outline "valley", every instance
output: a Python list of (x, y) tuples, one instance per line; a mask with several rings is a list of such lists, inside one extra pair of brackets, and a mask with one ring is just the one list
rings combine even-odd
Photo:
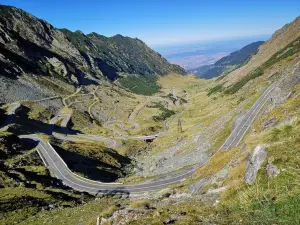
[[(294, 224), (299, 220), (299, 190), (300, 78), (299, 17), (274, 33), (270, 40), (258, 43), (248, 52), (235, 52), (220, 60), (223, 68), (214, 79), (205, 79), (193, 74), (188, 74), (179, 66), (171, 64), (159, 54), (150, 49), (142, 40), (117, 35), (109, 38), (93, 32), (87, 35), (80, 31), (73, 32), (66, 29), (58, 29), (16, 7), (0, 6), (0, 94), (1, 98), (0, 121), (0, 224), (97, 224), (164, 224), (264, 224)], [(214, 71), (207, 70), (207, 74), (215, 76)]]

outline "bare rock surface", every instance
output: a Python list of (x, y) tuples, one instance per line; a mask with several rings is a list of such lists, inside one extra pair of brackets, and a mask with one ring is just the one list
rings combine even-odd
[(254, 151), (250, 157), (249, 157), (247, 166), (246, 171), (245, 178), (245, 182), (248, 184), (252, 184), (254, 183), (256, 179), (257, 173), (261, 167), (261, 166), (265, 159), (267, 155), (267, 154), (264, 149), (265, 149), (265, 146), (263, 145), (257, 145)]

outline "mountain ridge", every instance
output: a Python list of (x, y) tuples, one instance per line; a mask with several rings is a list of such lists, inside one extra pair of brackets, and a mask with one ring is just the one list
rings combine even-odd
[(258, 49), (264, 42), (265, 41), (257, 41), (249, 44), (238, 50), (233, 52), (228, 55), (223, 57), (213, 64), (211, 65), (206, 65), (189, 71), (201, 77), (202, 78), (208, 79), (220, 76), (222, 73), (226, 72), (228, 73), (246, 63), (252, 56), (252, 55), (256, 53)]
[(300, 15), (292, 21), (292, 22), (288, 23), (281, 28), (274, 32), (270, 39), (260, 46), (259, 50), (256, 55), (252, 57), (248, 63), (237, 69), (233, 71), (221, 81), (226, 82), (226, 86), (229, 86), (237, 82), (243, 77), (267, 61), (278, 51), (294, 41), (300, 36)]
[[(55, 73), (62, 77), (70, 83), (85, 84), (92, 83), (104, 77), (114, 80), (119, 72), (123, 72), (131, 74), (140, 74), (165, 75), (172, 72), (181, 74), (185, 74), (184, 70), (178, 66), (171, 64), (159, 54), (152, 50), (143, 42), (135, 38), (135, 39), (118, 35), (108, 38), (93, 32), (87, 35), (80, 31), (72, 32), (66, 29), (58, 29), (45, 21), (37, 18), (30, 14), (20, 9), (13, 7), (0, 5), (0, 23), (1, 27), (0, 34), (0, 39), (1, 47), (6, 53), (1, 61), (3, 67), (10, 68), (8, 60), (13, 64), (16, 57), (28, 65), (32, 65), (45, 73)], [(12, 75), (13, 71), (9, 74), (4, 68), (3, 70), (4, 75)], [(34, 52), (30, 51), (30, 48), (35, 48)], [(121, 45), (128, 44), (131, 48)], [(35, 73), (40, 71), (30, 71), (26, 71)], [(16, 75), (21, 75), (21, 71)], [(21, 66), (20, 70), (24, 70)], [(84, 45), (78, 46), (83, 43)], [(125, 50), (128, 50), (125, 54)]]

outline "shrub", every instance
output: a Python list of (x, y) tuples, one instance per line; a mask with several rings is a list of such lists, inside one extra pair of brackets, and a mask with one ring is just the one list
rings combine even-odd
[(225, 92), (225, 94), (234, 94), (240, 90), (244, 85), (251, 80), (252, 80), (264, 74), (264, 73), (263, 69), (259, 68), (258, 68), (246, 76), (244, 77), (236, 83), (228, 88)]
[(282, 132), (282, 137), (290, 137), (290, 136), (292, 132), (293, 128), (291, 125), (287, 125), (283, 127)]

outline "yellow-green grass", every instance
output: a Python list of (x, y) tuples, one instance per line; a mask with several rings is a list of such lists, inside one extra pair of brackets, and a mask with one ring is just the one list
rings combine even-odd
[(61, 109), (60, 112), (60, 113), (65, 114), (72, 114), (73, 113), (73, 109), (68, 107), (65, 107)]
[[(266, 149), (268, 158), (270, 157), (274, 158), (273, 163), (282, 171), (279, 175), (273, 179), (269, 179), (266, 171), (263, 169), (266, 164), (266, 160), (258, 174), (255, 184), (251, 186), (246, 185), (241, 182), (245, 169), (244, 163), (239, 164), (239, 168), (232, 172), (228, 179), (229, 179), (228, 183), (233, 184), (223, 195), (223, 199), (221, 207), (232, 213), (230, 213), (230, 220), (239, 220), (243, 218), (253, 223), (261, 223), (263, 222), (269, 224), (275, 223), (284, 224), (297, 224), (299, 220), (299, 214), (300, 210), (299, 205), (300, 200), (299, 197), (300, 179), (299, 174), (300, 144), (299, 140), (300, 128), (299, 124), (293, 127), (291, 133), (287, 136), (282, 136), (279, 143), (274, 143)], [(269, 136), (269, 140), (274, 137)]]
[[(218, 224), (248, 224), (298, 224), (300, 220), (299, 214), (300, 210), (299, 204), (300, 200), (299, 196), (300, 192), (300, 178), (299, 174), (300, 146), (300, 121), (298, 120), (293, 123), (291, 132), (288, 135), (281, 127), (281, 142), (270, 142), (273, 137), (271, 132), (264, 134), (256, 134), (257, 143), (263, 143), (260, 141), (268, 141), (271, 145), (266, 149), (268, 156), (274, 158), (273, 163), (282, 171), (279, 175), (273, 179), (269, 179), (265, 170), (266, 161), (259, 172), (256, 181), (254, 185), (245, 185), (244, 180), (246, 165), (246, 160), (248, 153), (243, 151), (238, 148), (227, 151), (218, 152), (212, 160), (203, 167), (198, 170), (194, 176), (197, 180), (214, 175), (226, 165), (230, 163), (232, 168), (223, 185), (229, 188), (220, 195), (220, 202), (216, 207), (193, 199), (186, 199), (183, 203), (160, 205), (154, 211), (150, 211), (145, 215), (130, 224), (163, 224), (166, 220), (170, 219), (169, 214), (175, 215), (178, 219), (177, 224), (194, 224), (197, 222), (207, 224), (215, 223)], [(183, 185), (189, 184), (188, 179)], [(286, 114), (287, 119), (290, 116)]]
[(167, 76), (163, 76), (159, 77), (158, 82), (159, 85), (164, 89), (172, 89), (173, 87), (183, 89), (192, 84), (198, 82), (205, 83), (208, 81), (200, 79), (193, 75), (189, 75), (185, 76), (174, 74), (170, 74)]
[[(285, 125), (272, 128), (267, 131), (261, 132), (256, 132), (244, 140), (252, 151), (257, 144), (269, 144), (266, 149), (268, 158), (273, 158), (273, 163), (282, 171), (279, 175), (272, 179), (268, 178), (267, 172), (264, 169), (267, 163), (266, 159), (260, 170), (254, 185), (245, 185), (244, 179), (246, 164), (247, 152), (240, 154), (239, 159), (227, 178), (224, 182), (231, 187), (222, 194), (222, 203), (219, 207), (219, 210), (224, 210), (228, 212), (227, 218), (231, 221), (236, 221), (241, 220), (243, 224), (263, 223), (270, 224), (276, 223), (279, 224), (297, 224), (300, 219), (299, 214), (300, 210), (299, 206), (300, 198), (299, 200), (300, 180), (299, 172), (300, 148), (300, 122), (299, 117), (289, 125)], [(261, 119), (256, 122), (257, 131), (262, 125), (264, 121), (276, 114), (280, 121), (284, 121), (299, 114), (296, 109), (298, 104), (295, 104), (295, 99), (291, 98), (284, 104), (266, 113)], [(287, 113), (283, 114), (279, 113), (284, 109), (289, 109)]]
[[(42, 199), (48, 201), (52, 200), (51, 199), (51, 195), (45, 193), (37, 190), (26, 188), (2, 188), (0, 194), (0, 201), (1, 201), (3, 205), (4, 203), (8, 204), (12, 204), (12, 205), (13, 209), (15, 207), (13, 205), (22, 204), (22, 202), (14, 202), (25, 198), (32, 199)], [(26, 218), (39, 212), (39, 208), (34, 205), (31, 205), (31, 206), (27, 204), (27, 206), (23, 208), (17, 209), (12, 211), (4, 212), (5, 208), (1, 213), (0, 220), (0, 224), (10, 224), (13, 222), (11, 221), (17, 222), (17, 223), (26, 219)]]
[(25, 101), (21, 104), (29, 108), (30, 110), (28, 113), (28, 118), (30, 119), (44, 121), (42, 122), (48, 123), (52, 115), (52, 114), (51, 110), (50, 110), (44, 106), (38, 103), (27, 101)]
[[(48, 224), (75, 225), (79, 222), (84, 225), (89, 225), (96, 224), (97, 217), (109, 217), (112, 213), (118, 209), (117, 205), (119, 201), (111, 197), (106, 197), (98, 200), (89, 202), (79, 206), (72, 208), (67, 208), (63, 210), (59, 209), (48, 211), (42, 211), (38, 212), (35, 216), (25, 220), (19, 224), (23, 225), (33, 225)], [(124, 203), (128, 200), (123, 200)]]
[(68, 96), (62, 99), (63, 105), (67, 107), (68, 105), (67, 101), (68, 99), (73, 97), (77, 95), (81, 92), (82, 88), (81, 86), (80, 88), (78, 88), (75, 92)]
[(7, 161), (8, 164), (11, 165), (12, 165), (18, 162), (24, 158), (25, 157), (31, 154), (37, 150), (35, 149), (31, 149), (33, 150), (30, 150), (26, 152), (23, 154), (17, 155), (14, 157), (9, 158)]
[[(296, 97), (291, 97), (287, 102), (273, 110), (263, 115), (259, 120), (255, 122), (254, 126), (257, 131), (262, 131), (264, 128), (263, 121), (265, 122), (272, 119), (275, 120), (272, 122), (281, 122), (287, 117), (286, 113), (287, 114), (291, 117), (297, 116), (299, 112), (300, 98), (299, 96), (294, 96)], [(298, 111), (297, 109), (298, 107)]]
[(72, 143), (68, 142), (66, 142), (61, 146), (65, 149), (81, 152), (79, 153), (86, 157), (92, 156), (96, 158), (102, 162), (116, 167), (120, 167), (121, 165), (119, 161), (110, 154), (111, 150), (105, 147), (104, 147), (102, 143), (80, 142)]
[(133, 200), (135, 201), (131, 201), (129, 205), (131, 208), (138, 208), (136, 209), (141, 208), (149, 208), (151, 206), (151, 202), (148, 200)]

